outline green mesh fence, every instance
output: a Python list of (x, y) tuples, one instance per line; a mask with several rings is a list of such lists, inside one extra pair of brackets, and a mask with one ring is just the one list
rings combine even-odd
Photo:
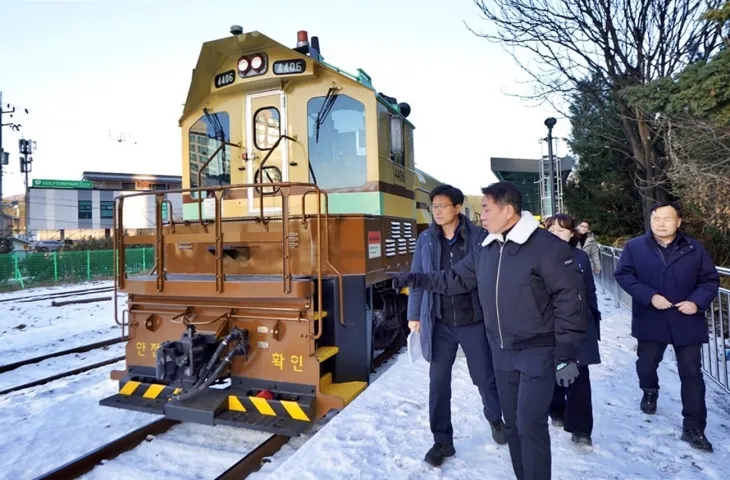
[[(88, 250), (86, 251), (74, 251), (0, 255), (0, 290), (8, 290), (60, 283), (70, 283), (95, 279), (112, 278), (114, 273), (114, 250)], [(151, 270), (154, 266), (154, 248), (127, 248), (125, 252), (126, 271), (131, 274)]]

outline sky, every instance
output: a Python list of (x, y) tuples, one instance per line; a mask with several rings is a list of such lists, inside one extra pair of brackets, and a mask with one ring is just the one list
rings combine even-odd
[[(230, 25), (239, 24), (247, 31), (257, 30), (286, 45), (295, 46), (298, 29), (319, 37), (324, 60), (353, 73), (360, 67), (370, 75), (377, 90), (412, 105), (410, 119), (415, 125), (415, 157), (418, 168), (473, 195), (495, 179), (489, 168), (489, 157), (539, 158), (547, 152), (544, 121), (549, 115), (559, 119), (553, 135), (566, 138), (570, 123), (547, 105), (539, 106), (513, 95), (531, 93), (526, 75), (501, 47), (471, 33), (465, 24), (479, 32), (491, 28), (472, 0), (348, 0), (347, 5), (333, 0), (199, 1), (181, 0), (0, 0), (2, 42), (0, 46), (0, 86), (5, 110), (9, 102), (18, 112), (11, 120), (6, 114), (2, 120), (23, 124), (20, 133), (3, 128), (3, 147), (11, 153), (10, 166), (4, 169), (3, 196), (23, 193), (23, 176), (19, 171), (18, 140), (22, 135), (38, 142), (30, 178), (80, 179), (83, 170), (180, 175), (182, 170), (181, 137), (178, 121), (202, 43), (229, 35)], [(566, 154), (565, 142), (559, 142), (557, 154)]]

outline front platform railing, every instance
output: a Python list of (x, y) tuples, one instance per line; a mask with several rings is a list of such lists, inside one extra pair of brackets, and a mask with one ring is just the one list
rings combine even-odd
[[(316, 237), (316, 261), (314, 274), (317, 287), (317, 312), (314, 317), (318, 327), (315, 339), (321, 338), (323, 321), (322, 300), (323, 263), (339, 278), (339, 293), (340, 321), (344, 323), (343, 290), (343, 278), (341, 272), (330, 262), (328, 195), (314, 184), (294, 182), (266, 182), (208, 187), (201, 187), (172, 190), (136, 192), (115, 198), (114, 217), (114, 247), (116, 260), (114, 264), (115, 318), (119, 324), (116, 297), (119, 289), (124, 289), (128, 280), (125, 265), (125, 253), (128, 246), (153, 244), (155, 248), (155, 265), (151, 275), (155, 276), (156, 290), (164, 293), (167, 276), (165, 253), (165, 245), (172, 243), (214, 243), (216, 293), (224, 293), (226, 282), (226, 275), (224, 271), (224, 239), (222, 211), (223, 197), (236, 190), (272, 188), (276, 191), (265, 195), (271, 197), (279, 196), (281, 200), (281, 214), (275, 218), (282, 223), (281, 232), (269, 231), (268, 225), (273, 217), (265, 211), (262, 195), (257, 214), (239, 218), (235, 220), (253, 220), (264, 225), (264, 232), (225, 232), (226, 240), (236, 243), (255, 244), (280, 244), (282, 249), (282, 293), (286, 295), (292, 293), (292, 275), (290, 249), (290, 222), (292, 218), (289, 209), (292, 187), (301, 191), (301, 215), (302, 228), (307, 229), (307, 219), (315, 219)], [(155, 196), (155, 235), (124, 236), (124, 204), (127, 199), (145, 196)], [(174, 222), (172, 202), (164, 197), (169, 193), (193, 194), (205, 192), (214, 196), (214, 219), (204, 219), (200, 207), (197, 221)], [(201, 224), (204, 233), (176, 233), (176, 225)], [(311, 194), (316, 194), (316, 212), (308, 213), (306, 198)], [(163, 221), (163, 207), (166, 203), (168, 210), (168, 222)], [(212, 235), (207, 228), (212, 224), (214, 231)], [(197, 202), (202, 204), (202, 195), (198, 195)], [(169, 233), (165, 233), (165, 226), (169, 226)]]

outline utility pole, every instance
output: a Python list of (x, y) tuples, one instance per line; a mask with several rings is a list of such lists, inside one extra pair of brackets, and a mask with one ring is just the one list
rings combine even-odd
[(32, 154), (36, 143), (29, 139), (21, 139), (19, 142), (19, 147), (21, 155), (23, 155), (20, 162), (20, 171), (25, 174), (25, 207), (24, 211), (25, 223), (25, 230), (26, 240), (30, 240), (29, 217), (30, 204), (29, 193), (28, 175), (32, 169), (32, 164), (33, 158), (28, 156)]
[(548, 129), (547, 141), (548, 145), (549, 169), (549, 190), (550, 194), (551, 216), (556, 214), (555, 181), (554, 162), (552, 146), (553, 139), (552, 134), (552, 130), (557, 122), (555, 118), (549, 117), (544, 122), (544, 124)]
[[(21, 126), (20, 124), (8, 123), (3, 123), (3, 115), (9, 114), (12, 119), (15, 108), (13, 106), (11, 110), (3, 110), (2, 93), (0, 90), (0, 214), (4, 213), (3, 212), (3, 167), (8, 164), (9, 153), (4, 152), (2, 138), (3, 127), (9, 126), (12, 130), (19, 131)], [(10, 108), (9, 103), (6, 108)], [(24, 113), (28, 113), (27, 108)]]
[(14, 113), (15, 109), (14, 106), (12, 110), (7, 111), (3, 110), (2, 99), (2, 92), (0, 92), (0, 213), (2, 213), (2, 206), (3, 192), (2, 188), (3, 182), (3, 167), (5, 163), (6, 156), (5, 156), (2, 144), (2, 135), (3, 127), (8, 126), (12, 128), (12, 124), (7, 124), (2, 123), (3, 115), (7, 113), (10, 114)]

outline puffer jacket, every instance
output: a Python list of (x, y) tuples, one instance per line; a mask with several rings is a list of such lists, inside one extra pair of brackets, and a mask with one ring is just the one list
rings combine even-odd
[(581, 248), (589, 257), (592, 271), (595, 272), (601, 270), (601, 262), (600, 247), (595, 239), (593, 232), (587, 232), (585, 240)]

